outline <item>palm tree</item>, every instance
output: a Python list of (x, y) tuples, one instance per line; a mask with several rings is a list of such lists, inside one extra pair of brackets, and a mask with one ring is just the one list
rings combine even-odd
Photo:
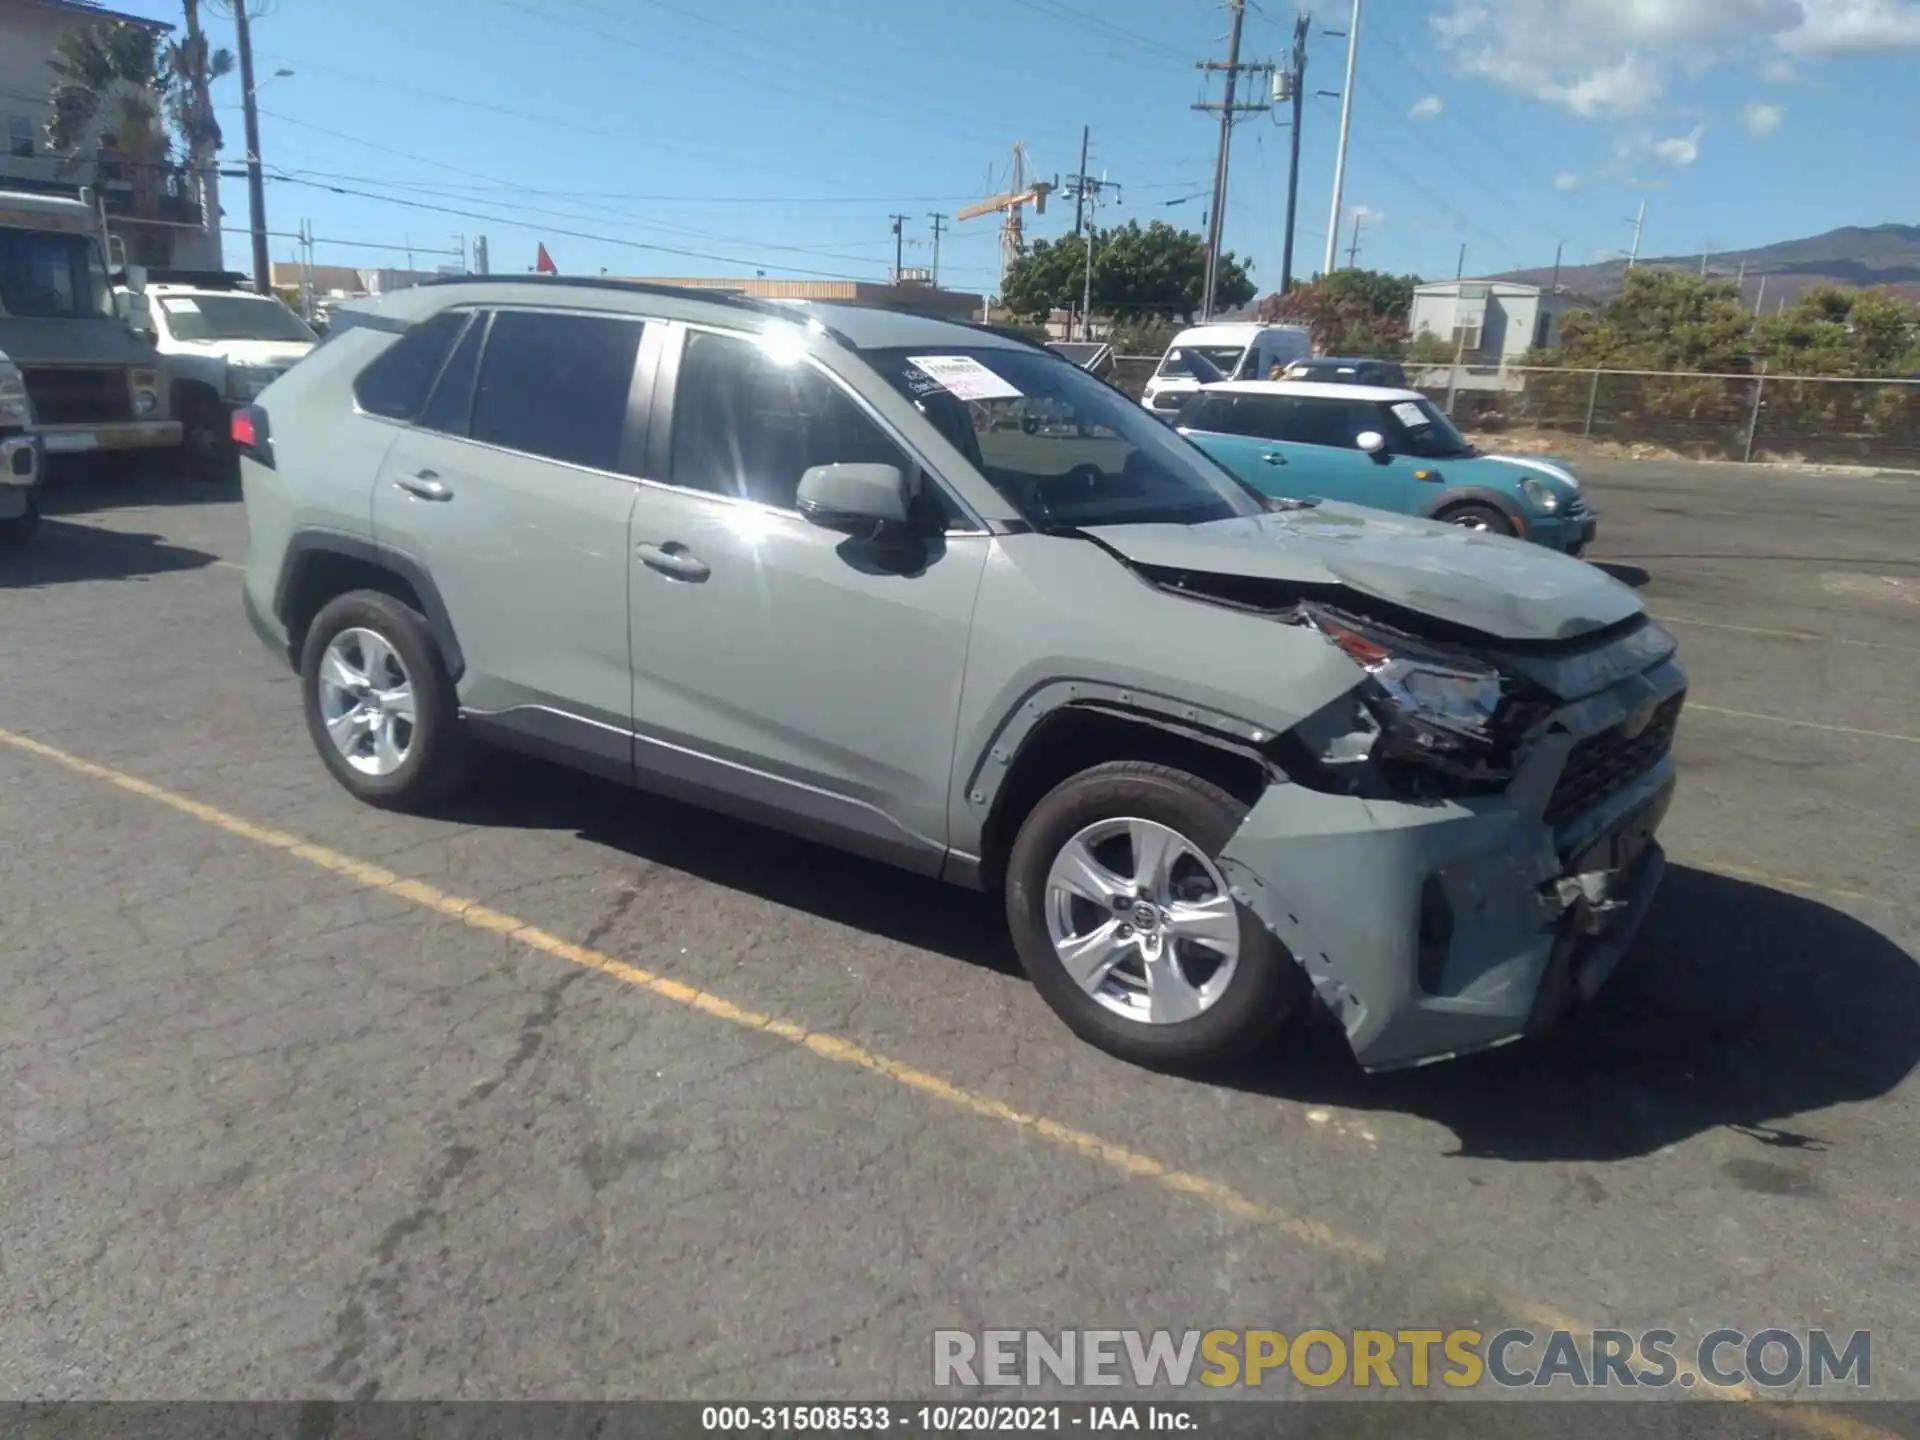
[[(190, 167), (201, 174), (210, 168), (221, 137), (205, 90), (205, 81), (229, 72), (233, 57), (223, 50), (210, 53), (197, 29), (183, 42), (168, 42), (151, 29), (126, 22), (104, 21), (67, 31), (57, 43), (47, 65), (55, 77), (47, 135), (49, 147), (63, 156), (60, 173), (71, 174), (90, 161), (96, 162), (95, 179), (123, 178), (131, 191), (123, 210), (131, 218), (183, 221), (192, 209), (187, 177), (175, 156), (176, 136), (184, 148)], [(167, 256), (172, 250), (165, 231), (141, 234), (136, 248), (146, 255)]]

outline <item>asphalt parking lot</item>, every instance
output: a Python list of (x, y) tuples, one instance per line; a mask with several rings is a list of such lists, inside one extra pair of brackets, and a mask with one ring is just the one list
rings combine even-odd
[(1606, 562), (1679, 634), (1694, 683), (1679, 746), (1681, 789), (1663, 834), (1675, 864), (1630, 969), (1569, 1034), (1438, 1068), (1367, 1078), (1324, 1030), (1292, 1031), (1254, 1064), (1207, 1082), (1137, 1072), (1074, 1041), (1017, 974), (991, 902), (530, 762), (499, 759), (476, 796), (432, 820), (357, 807), (311, 754), (291, 678), (259, 649), (237, 604), (245, 517), (231, 492), (160, 477), (61, 490), (36, 548), (0, 563), (0, 1069), (7, 1123), (0, 1177), (0, 1397), (903, 1397), (928, 1394), (936, 1327), (1596, 1327), (1871, 1329), (1876, 1393), (1919, 1399), (1920, 889), (1914, 878), (1920, 770), (1920, 479), (1589, 461)]

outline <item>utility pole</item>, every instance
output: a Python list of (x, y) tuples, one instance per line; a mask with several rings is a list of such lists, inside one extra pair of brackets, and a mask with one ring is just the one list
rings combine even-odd
[(892, 283), (897, 286), (901, 284), (901, 275), (903, 267), (904, 226), (911, 216), (892, 212), (888, 217), (892, 222), (892, 233), (896, 242), (896, 262), (893, 273)]
[(477, 274), (484, 276), (490, 274), (487, 236), (480, 235), (475, 237), (474, 246), (474, 269)]
[(1700, 277), (1703, 281), (1707, 276), (1709, 259), (1709, 251), (1703, 247), (1703, 251), (1700, 268)]
[(1349, 144), (1353, 97), (1356, 80), (1357, 47), (1363, 0), (1352, 0), (1352, 13), (1346, 37), (1348, 42), (1345, 82), (1341, 97), (1340, 129), (1333, 184), (1331, 217), (1329, 223), (1325, 256), (1325, 269), (1329, 274), (1334, 268), (1343, 203), (1346, 163)]
[(939, 290), (939, 267), (940, 241), (948, 216), (939, 212), (928, 212), (932, 225), (932, 244), (931, 279), (932, 289)]
[(1646, 203), (1644, 199), (1640, 203), (1636, 216), (1633, 221), (1634, 229), (1633, 244), (1629, 252), (1627, 269), (1631, 270), (1636, 267), (1638, 254), (1641, 246), (1646, 208)]
[(1760, 277), (1760, 281), (1753, 314), (1757, 317), (1761, 315), (1765, 296), (1768, 276), (1764, 272)]
[(1202, 61), (1196, 67), (1207, 73), (1223, 72), (1226, 78), (1222, 103), (1203, 102), (1193, 105), (1194, 110), (1220, 113), (1220, 127), (1207, 244), (1206, 267), (1201, 312), (1203, 322), (1213, 315), (1224, 226), (1228, 186), (1232, 125), (1239, 114), (1272, 109), (1269, 103), (1236, 104), (1238, 77), (1244, 71), (1269, 71), (1272, 67), (1262, 63), (1242, 64), (1239, 58), (1246, 0), (1226, 0), (1231, 20), (1227, 62)]
[(1549, 294), (1557, 294), (1559, 290), (1559, 278), (1561, 271), (1565, 242), (1561, 241), (1557, 245), (1550, 290)]
[(1098, 208), (1105, 190), (1121, 188), (1118, 182), (1095, 178), (1086, 172), (1089, 153), (1090, 127), (1083, 130), (1081, 171), (1068, 177), (1068, 186), (1076, 201), (1076, 234), (1081, 235), (1085, 246), (1083, 265), (1083, 292), (1080, 310), (1081, 339), (1091, 341), (1091, 281)]
[(1303, 12), (1296, 17), (1290, 70), (1285, 73), (1287, 94), (1283, 97), (1291, 101), (1292, 115), (1289, 175), (1285, 232), (1283, 246), (1281, 291), (1283, 295), (1290, 292), (1293, 285), (1293, 263), (1304, 110), (1305, 80), (1307, 61), (1306, 43), (1311, 24), (1311, 13)]
[(1353, 238), (1348, 250), (1348, 269), (1357, 268), (1357, 258), (1360, 247), (1360, 236), (1364, 216), (1357, 210), (1353, 218)]
[(263, 295), (272, 295), (271, 274), (264, 197), (264, 187), (251, 39), (247, 0), (232, 0), (243, 95), (244, 130), (247, 149), (246, 163), (249, 193), (252, 254), (256, 290)]
[(1460, 281), (1464, 275), (1464, 269), (1467, 252), (1467, 244), (1463, 242), (1460, 247), (1456, 270), (1456, 282)]

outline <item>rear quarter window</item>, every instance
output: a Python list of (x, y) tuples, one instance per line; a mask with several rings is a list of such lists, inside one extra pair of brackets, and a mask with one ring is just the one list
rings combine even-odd
[(361, 371), (354, 383), (354, 396), (360, 408), (371, 415), (410, 422), (420, 414), (437, 378), (471, 316), (469, 311), (446, 311), (411, 328)]

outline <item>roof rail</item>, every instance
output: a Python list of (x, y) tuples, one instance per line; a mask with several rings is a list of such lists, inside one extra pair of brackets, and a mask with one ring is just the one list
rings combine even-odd
[(607, 277), (563, 276), (534, 274), (510, 275), (470, 275), (435, 276), (415, 283), (417, 288), (486, 284), (497, 285), (533, 285), (560, 288), (590, 288), (630, 294), (650, 294), (664, 297), (728, 305), (793, 323), (797, 311), (845, 348), (857, 348), (844, 335), (804, 312), (806, 301), (786, 302), (701, 287), (677, 286)]
[(252, 276), (239, 272), (169, 268), (147, 268), (145, 277), (150, 284), (184, 284), (212, 290), (253, 290)]
[(991, 323), (968, 320), (946, 322), (986, 333), (1036, 349), (1052, 353), (1044, 342), (1037, 341), (1031, 336), (1013, 328), (996, 325)]

